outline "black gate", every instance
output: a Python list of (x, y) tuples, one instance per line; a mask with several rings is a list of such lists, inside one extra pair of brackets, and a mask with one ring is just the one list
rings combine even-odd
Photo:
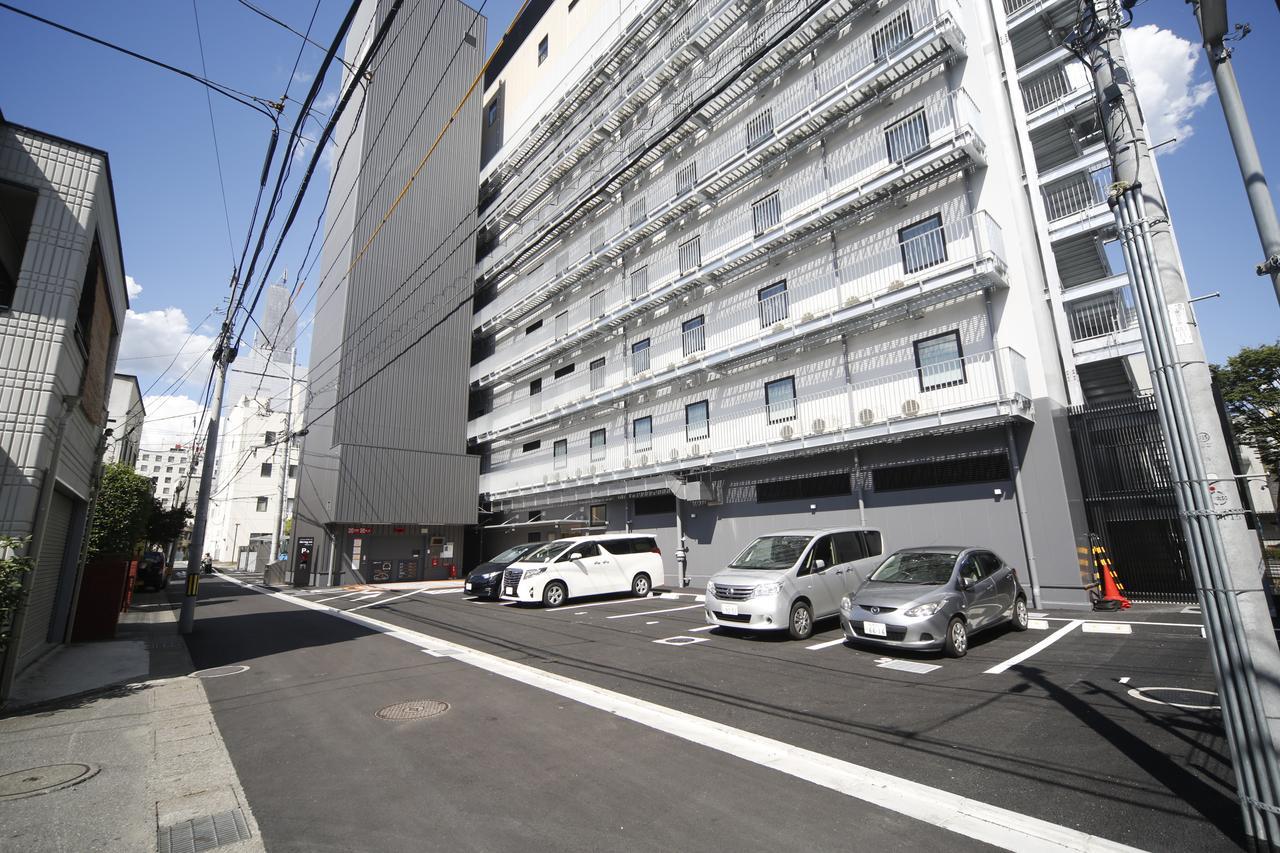
[(1153, 398), (1143, 397), (1121, 403), (1074, 407), (1070, 413), (1070, 424), (1091, 532), (1100, 535), (1129, 598), (1146, 602), (1194, 602), (1196, 598), (1171, 480), (1166, 447)]

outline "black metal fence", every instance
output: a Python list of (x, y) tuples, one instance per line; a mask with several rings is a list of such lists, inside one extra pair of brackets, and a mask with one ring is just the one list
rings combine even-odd
[(1069, 419), (1091, 532), (1101, 536), (1129, 598), (1148, 602), (1195, 602), (1194, 583), (1181, 530), (1164, 439), (1159, 424), (1154, 399), (1146, 396), (1122, 403), (1074, 407)]

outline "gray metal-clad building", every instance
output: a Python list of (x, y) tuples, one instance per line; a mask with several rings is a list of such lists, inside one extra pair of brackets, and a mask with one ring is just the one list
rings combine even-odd
[[(483, 63), (486, 19), (461, 2), (446, 0), (442, 4), (405, 4), (375, 62), (373, 75), (344, 112), (334, 138), (347, 148), (335, 168), (328, 206), (310, 364), (310, 383), (291, 563), (297, 574), (300, 548), (311, 558), (305, 570), (313, 583), (446, 577), (451, 565), (462, 568), (464, 527), (475, 523), (479, 458), (467, 453), (465, 434), (471, 318), (469, 296), (473, 279), (476, 181), (479, 165), (480, 99), (471, 97), (450, 124), (451, 115), (471, 86)], [(345, 53), (349, 65), (358, 65), (392, 4), (369, 0), (353, 24)], [(420, 165), (447, 122), (449, 126), (425, 164)]]

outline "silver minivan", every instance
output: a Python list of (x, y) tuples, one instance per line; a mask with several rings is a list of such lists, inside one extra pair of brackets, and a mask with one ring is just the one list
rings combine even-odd
[(757, 537), (729, 566), (711, 577), (706, 588), (705, 607), (707, 622), (721, 627), (752, 630), (787, 630), (794, 639), (805, 639), (812, 635), (815, 620), (838, 614), (842, 597), (857, 590), (880, 562), (883, 546), (880, 530), (862, 527), (785, 531)]

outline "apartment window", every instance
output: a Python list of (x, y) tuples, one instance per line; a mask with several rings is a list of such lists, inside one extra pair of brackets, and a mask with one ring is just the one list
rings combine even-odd
[(1009, 480), (1011, 473), (1007, 454), (999, 452), (945, 460), (906, 464), (876, 469), (871, 472), (873, 489), (878, 492)]
[(287, 475), (288, 478), (293, 479), (296, 477), (297, 467), (294, 463), (288, 466)]
[(522, 453), (528, 453), (540, 449), (541, 444), (540, 440), (534, 440), (524, 443), (522, 446)]
[(268, 431), (265, 433), (264, 444), (270, 445), (275, 443), (277, 437), (277, 433), (272, 431)]
[(758, 290), (758, 306), (761, 328), (767, 328), (788, 318), (789, 314), (789, 300), (786, 280), (771, 284)]
[(685, 422), (686, 440), (693, 441), (709, 438), (709, 402), (705, 400), (685, 405)]
[(539, 319), (525, 327), (525, 335), (531, 334), (541, 329), (543, 325), (543, 319)]
[(910, 40), (913, 34), (909, 10), (905, 10), (872, 33), (873, 58), (878, 62), (902, 44)]
[(575, 363), (570, 363), (555, 370), (553, 376), (557, 380), (571, 374), (575, 371), (576, 365)]
[(171, 472), (174, 470), (174, 466), (166, 466), (166, 472)]
[(891, 125), (885, 132), (885, 136), (888, 159), (893, 162), (903, 162), (911, 156), (927, 147), (929, 139), (929, 132), (925, 110), (921, 108), (905, 118)]
[(643, 223), (647, 216), (646, 198), (642, 196), (630, 203), (629, 210), (629, 226), (635, 227)]
[(607, 522), (607, 504), (596, 504), (589, 507), (589, 522), (591, 527), (599, 527), (606, 526)]
[(682, 354), (686, 356), (705, 350), (705, 318), (703, 314), (682, 322)]
[(530, 381), (529, 386), (529, 396), (535, 396), (541, 393), (543, 379), (540, 377)]
[(959, 332), (954, 330), (914, 342), (915, 356), (921, 391), (927, 391), (959, 384), (963, 384), (966, 380)]
[(590, 367), (590, 387), (593, 392), (602, 389), (605, 384), (605, 375), (606, 359), (602, 357), (591, 362)]
[(488, 105), (486, 109), (486, 120), (488, 125), (492, 126), (496, 123), (498, 115), (498, 104), (496, 99)]
[(773, 117), (771, 108), (767, 108), (748, 121), (746, 129), (746, 143), (748, 148), (752, 148), (772, 137), (774, 126)]
[(781, 207), (778, 192), (774, 191), (752, 204), (752, 211), (754, 232), (757, 237), (779, 224), (781, 220)]
[(678, 246), (679, 269), (682, 275), (692, 272), (701, 266), (700, 235), (696, 235)]
[(547, 59), (549, 51), (549, 36), (543, 36), (538, 45), (538, 65), (540, 66)]
[(167, 487), (166, 487), (164, 488), (163, 489), (163, 494), (167, 495), (170, 494), (171, 489)]
[(676, 195), (681, 195), (692, 190), (697, 181), (696, 161), (690, 163), (683, 167), (677, 172), (676, 179)]
[(605, 312), (605, 302), (606, 290), (601, 290), (591, 295), (589, 303), (589, 309), (591, 317), (595, 318), (603, 316)]
[(630, 290), (632, 299), (639, 299), (648, 293), (648, 270), (646, 265), (638, 268), (630, 272)]
[[(167, 460), (167, 461), (171, 463), (175, 461), (175, 457), (171, 455), (170, 455)], [(272, 435), (269, 432), (268, 435)]]
[(261, 496), (256, 499), (256, 512), (267, 512), (269, 497)]
[(900, 229), (898, 233), (905, 274), (911, 274), (942, 263), (947, 260), (945, 235), (940, 214), (936, 214)]
[(260, 467), (260, 476), (264, 477), (268, 477), (272, 475), (273, 464), (270, 462), (263, 462)]
[(590, 461), (595, 462), (599, 462), (604, 460), (606, 455), (606, 430), (602, 428), (590, 432), (589, 437)]
[(647, 416), (633, 420), (632, 427), (633, 449), (637, 452), (644, 452), (652, 449), (652, 416)]
[(165, 483), (170, 483), (172, 482), (172, 478), (170, 477), (165, 477), (164, 480)]
[(847, 473), (841, 473), (806, 477), (756, 484), (756, 502), (766, 502), (852, 495), (851, 476)]
[(785, 377), (765, 384), (765, 395), (767, 418), (770, 424), (793, 420), (796, 418), (796, 394), (794, 377)]
[(559, 439), (554, 442), (553, 447), (553, 464), (555, 469), (562, 469), (567, 467), (568, 463), (568, 452), (567, 439)]
[(16, 295), (17, 283), (33, 218), (38, 195), (35, 191), (6, 182), (0, 181), (0, 309), (10, 308)]
[(555, 334), (557, 338), (567, 336), (569, 325), (567, 308), (555, 316), (554, 320), (555, 324)]
[(636, 374), (649, 370), (650, 366), (650, 339), (644, 339), (633, 344), (631, 348), (632, 366), (632, 372)]

